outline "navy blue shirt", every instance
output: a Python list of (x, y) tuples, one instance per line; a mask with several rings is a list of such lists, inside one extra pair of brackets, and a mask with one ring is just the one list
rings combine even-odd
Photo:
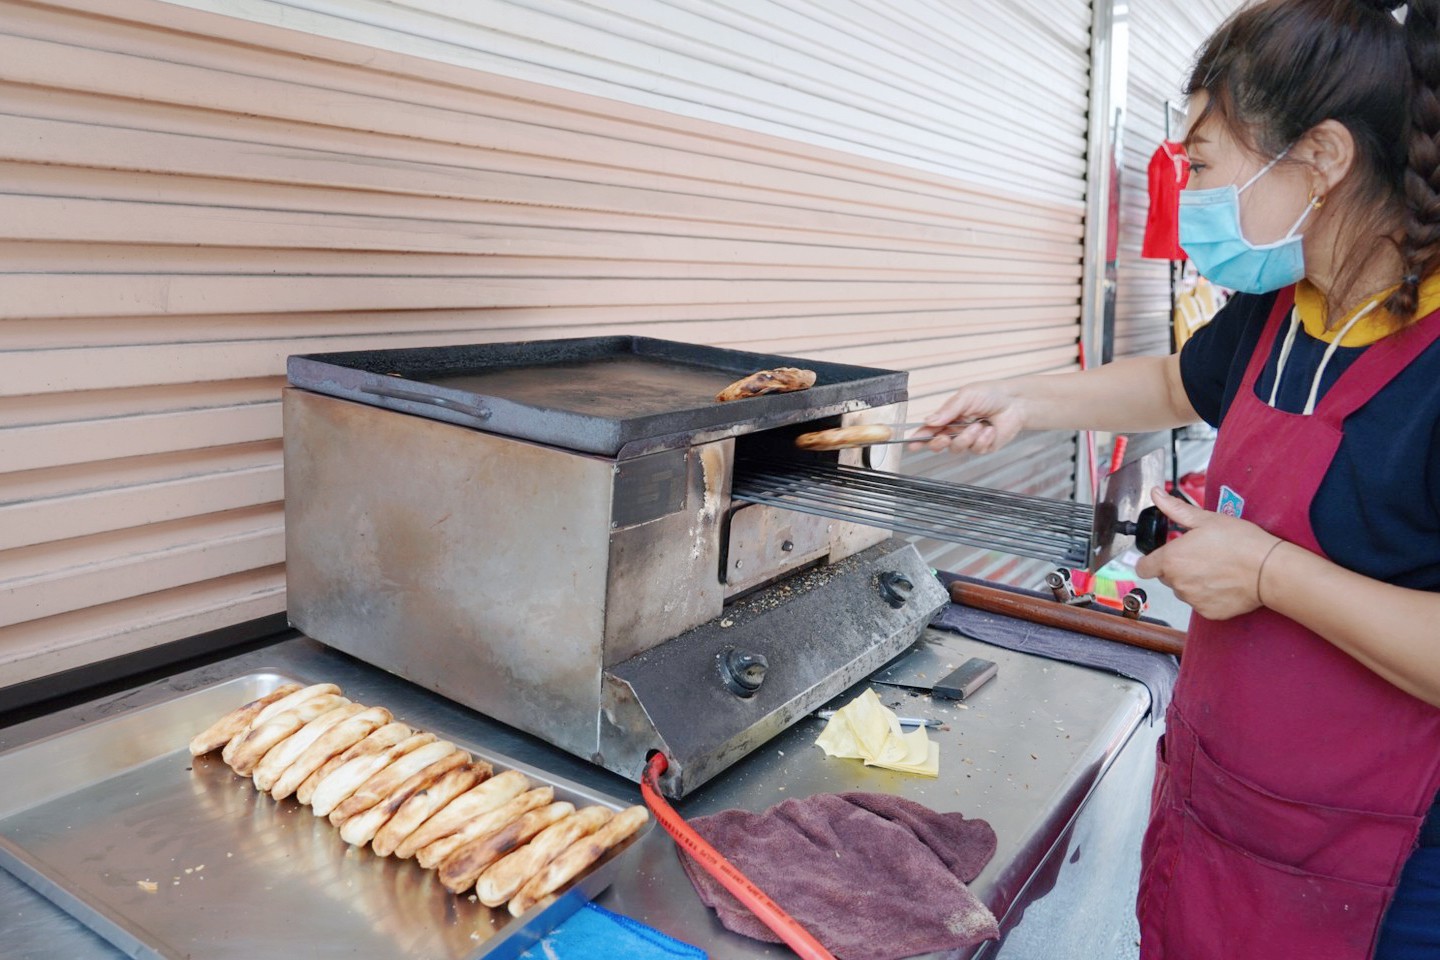
[[(1437, 341), (1344, 423), (1341, 444), (1311, 506), (1311, 522), (1321, 549), (1336, 563), (1372, 578), (1415, 589), (1440, 591), (1440, 345)], [(1194, 409), (1206, 421), (1219, 427), (1238, 389), (1278, 294), (1236, 295), (1183, 346), (1180, 356), (1182, 382)], [(1281, 379), (1276, 406), (1286, 412), (1302, 412), (1327, 343), (1306, 333), (1303, 326), (1297, 333)], [(1339, 347), (1324, 372), (1320, 397), (1368, 347)], [(1263, 403), (1269, 398), (1286, 329), (1283, 325), (1254, 389)]]

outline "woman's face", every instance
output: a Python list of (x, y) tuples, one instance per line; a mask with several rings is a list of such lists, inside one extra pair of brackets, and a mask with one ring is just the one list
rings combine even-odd
[[(1210, 117), (1199, 130), (1193, 127), (1208, 101), (1208, 95), (1201, 90), (1190, 98), (1187, 126), (1192, 132), (1185, 141), (1190, 162), (1190, 174), (1186, 190), (1199, 190), (1235, 185), (1241, 187), (1274, 158), (1256, 156), (1235, 139), (1218, 117)], [(1304, 164), (1282, 162), (1271, 168), (1239, 196), (1242, 233), (1253, 244), (1262, 245), (1283, 239), (1310, 202), (1309, 173)]]

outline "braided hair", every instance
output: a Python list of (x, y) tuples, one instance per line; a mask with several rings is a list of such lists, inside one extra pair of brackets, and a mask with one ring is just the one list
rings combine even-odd
[[(1184, 91), (1188, 96), (1202, 90), (1209, 96), (1195, 128), (1215, 115), (1252, 151), (1275, 157), (1322, 121), (1335, 120), (1347, 128), (1355, 145), (1355, 168), (1344, 186), (1354, 222), (1347, 220), (1344, 233), (1355, 238), (1352, 253), (1326, 298), (1332, 303), (1342, 303), (1374, 257), (1395, 251), (1404, 265), (1399, 285), (1383, 305), (1401, 324), (1414, 321), (1421, 281), (1440, 268), (1440, 0), (1263, 0), (1237, 11), (1202, 45)], [(1404, 7), (1403, 22), (1393, 14)]]
[(1404, 175), (1405, 212), (1400, 250), (1405, 266), (1405, 274), (1399, 287), (1384, 305), (1395, 317), (1412, 318), (1418, 307), (1418, 292), (1421, 281), (1440, 267), (1440, 0), (1411, 0), (1407, 6), (1405, 22), (1405, 41), (1410, 70), (1409, 100), (1408, 165)]

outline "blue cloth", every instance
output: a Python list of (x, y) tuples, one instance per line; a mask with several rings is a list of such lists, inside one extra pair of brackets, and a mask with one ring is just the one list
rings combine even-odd
[(672, 938), (633, 919), (613, 913), (592, 903), (586, 903), (583, 907), (521, 955), (521, 960), (642, 960), (707, 960), (705, 951)]
[(1421, 847), (1406, 862), (1399, 888), (1383, 922), (1375, 958), (1379, 960), (1433, 960), (1440, 955), (1440, 847)]

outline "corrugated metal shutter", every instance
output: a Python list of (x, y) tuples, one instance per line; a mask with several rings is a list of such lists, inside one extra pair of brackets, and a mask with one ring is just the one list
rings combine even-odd
[[(284, 607), (278, 397), (285, 355), (314, 350), (629, 332), (912, 369), (914, 413), (923, 415), (955, 385), (979, 377), (1074, 367), (1079, 306), (1086, 4), (981, 2), (964, 14), (894, 5), (747, 4), (749, 26), (807, 52), (813, 110), (787, 102), (762, 134), (703, 111), (628, 104), (596, 95), (145, 0), (70, 0), (53, 3), (0, 2), (0, 237), (5, 253), (0, 293), (0, 687), (280, 611)], [(983, 479), (1063, 497), (1074, 483), (1071, 437), (1038, 437), (983, 465)], [(734, 33), (730, 60), (702, 86), (758, 104), (777, 104), (786, 74), (751, 85), (728, 82), (790, 55)], [(596, 62), (647, 66), (652, 90), (699, 77), (698, 60), (615, 47)], [(682, 29), (659, 18), (727, 7), (678, 3), (648, 5), (657, 20), (627, 20), (641, 43)], [(498, 26), (530, 25), (535, 9), (496, 4), (486, 8)], [(926, 473), (976, 477), (976, 467), (934, 457), (915, 464)], [(907, 64), (890, 86), (865, 72)]]
[(1169, 271), (1167, 261), (1141, 259), (1140, 253), (1149, 203), (1147, 169), (1151, 156), (1166, 134), (1166, 102), (1183, 106), (1181, 87), (1192, 66), (1199, 44), (1231, 13), (1242, 5), (1238, 0), (1134, 0), (1129, 4), (1130, 50), (1120, 201), (1122, 215), (1115, 332), (1115, 356), (1162, 355), (1170, 351)]
[[(1114, 356), (1164, 355), (1170, 352), (1170, 282), (1168, 262), (1142, 259), (1140, 255), (1149, 205), (1147, 168), (1150, 158), (1166, 134), (1167, 103), (1183, 109), (1182, 85), (1190, 70), (1199, 44), (1242, 3), (1237, 0), (1136, 0), (1129, 5), (1129, 67), (1124, 134), (1125, 145), (1120, 190), (1121, 228), (1116, 305)], [(1210, 445), (1186, 444), (1181, 447), (1180, 474), (1204, 466)], [(1168, 432), (1133, 437), (1128, 455), (1132, 458), (1170, 444)], [(1171, 135), (1179, 138), (1184, 117), (1171, 110)]]

